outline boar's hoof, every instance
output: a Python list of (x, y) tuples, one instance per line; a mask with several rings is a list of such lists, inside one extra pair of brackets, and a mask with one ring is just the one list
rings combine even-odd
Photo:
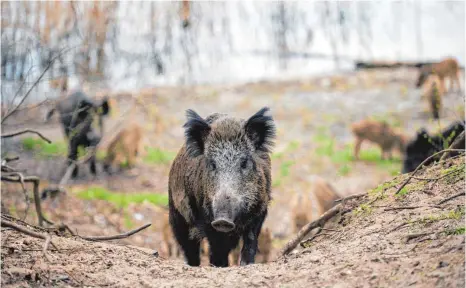
[(235, 224), (232, 222), (228, 220), (224, 219), (217, 219), (219, 220), (214, 220), (211, 224), (214, 229), (220, 232), (222, 232), (226, 233), (231, 231), (235, 229)]

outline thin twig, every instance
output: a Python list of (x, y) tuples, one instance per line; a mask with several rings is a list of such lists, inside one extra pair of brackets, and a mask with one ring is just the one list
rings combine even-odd
[(436, 156), (443, 153), (448, 152), (463, 152), (466, 150), (462, 149), (447, 149), (440, 151), (432, 155), (426, 159), (414, 170), (406, 181), (399, 187), (395, 193), (396, 194), (398, 194), (409, 182), (416, 173), (418, 171), (419, 171), (422, 166), (427, 162)]
[(438, 205), (430, 205), (428, 206), (413, 206), (395, 207), (389, 207), (384, 209), (384, 211), (401, 210), (410, 210), (420, 208), (425, 208), (430, 207), (440, 209), (441, 207), (436, 206)]
[(137, 233), (147, 228), (152, 225), (149, 223), (138, 228), (125, 233), (115, 235), (111, 236), (78, 236), (81, 238), (85, 240), (94, 241), (101, 241), (112, 240), (128, 238), (129, 237), (136, 233)]
[(444, 175), (434, 178), (427, 178), (417, 177), (413, 177), (411, 178), (417, 180), (432, 181), (436, 181), (446, 177), (452, 174), (463, 171), (464, 172), (462, 169), (456, 169), (444, 174)]
[(362, 193), (360, 194), (356, 194), (352, 195), (342, 198), (336, 200), (333, 202), (338, 203), (344, 201), (345, 201), (358, 198), (363, 197), (367, 195), (367, 193)]
[(408, 242), (410, 240), (421, 237), (425, 236), (436, 233), (434, 232), (424, 232), (426, 233), (422, 233), (408, 234), (406, 237), (406, 242)]
[(300, 246), (303, 248), (307, 248), (307, 247), (312, 241), (313, 240), (318, 236), (319, 236), (322, 231), (322, 229), (323, 228), (319, 227), (316, 233), (310, 238), (306, 240), (300, 242)]
[(47, 234), (43, 234), (35, 232), (24, 227), (19, 226), (14, 223), (7, 220), (1, 219), (1, 225), (4, 227), (9, 227), (22, 233), (32, 237), (45, 240), (45, 241), (42, 252), (43, 252), (44, 256), (46, 256), (46, 252), (50, 243), (57, 251), (58, 249), (51, 241), (51, 236)]
[(342, 207), (342, 204), (339, 204), (328, 210), (321, 216), (316, 220), (308, 224), (301, 228), (297, 235), (293, 237), (290, 241), (287, 242), (280, 252), (281, 255), (284, 256), (290, 253), (309, 232), (315, 228), (323, 226), (329, 220), (334, 216), (339, 213)]
[(464, 196), (466, 193), (466, 191), (465, 191), (458, 193), (452, 196), (442, 200), (443, 201), (438, 202), (437, 206), (438, 205), (440, 205), (446, 202), (461, 196)]
[[(33, 191), (35, 204), (36, 208), (36, 211), (38, 215), (39, 226), (43, 227), (43, 222), (54, 225), (52, 224), (54, 223), (46, 219), (42, 213), (40, 200), (39, 189), (39, 185), (40, 181), (38, 177), (33, 176), (23, 177), (23, 181), (27, 183), (33, 183)], [(1, 176), (1, 181), (12, 182), (17, 183), (21, 181), (18, 179), (11, 178), (7, 176)]]
[(26, 208), (24, 214), (24, 218), (20, 219), (23, 221), (25, 221), (27, 217), (29, 210), (30, 206), (30, 202), (29, 195), (26, 189), (24, 181), (24, 176), (21, 174), (23, 173), (15, 172), (4, 174), (6, 173), (1, 174), (5, 176), (17, 176), (23, 192), (25, 199), (26, 204)]
[[(464, 147), (465, 137), (465, 131), (462, 131), (455, 139), (451, 144), (449, 148), (450, 149), (458, 149), (462, 147)], [(447, 157), (449, 157), (450, 152), (446, 152), (440, 159), (441, 161), (447, 159)]]
[(9, 138), (17, 136), (22, 134), (29, 133), (33, 133), (37, 135), (44, 140), (50, 144), (53, 142), (39, 132), (31, 129), (25, 129), (25, 130), (14, 132), (7, 134), (5, 134), (1, 135), (1, 138)]

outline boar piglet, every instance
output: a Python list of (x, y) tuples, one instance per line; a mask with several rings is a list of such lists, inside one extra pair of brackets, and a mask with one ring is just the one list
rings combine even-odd
[(275, 135), (275, 126), (272, 117), (266, 115), (268, 108), (263, 108), (247, 120), (236, 119), (223, 114), (213, 114), (204, 119), (192, 110), (187, 110), (187, 121), (185, 125), (185, 143), (179, 152), (172, 165), (169, 176), (169, 209), (170, 223), (177, 241), (183, 250), (187, 263), (192, 266), (200, 266), (200, 242), (205, 236), (209, 243), (210, 261), (211, 265), (222, 267), (228, 266), (228, 253), (237, 246), (241, 236), (244, 244), (241, 253), (241, 265), (253, 263), (256, 254), (259, 234), (266, 215), (271, 195), (271, 166), (270, 153)]

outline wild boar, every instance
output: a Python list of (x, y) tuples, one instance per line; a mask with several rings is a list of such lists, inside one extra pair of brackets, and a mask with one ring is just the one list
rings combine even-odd
[(335, 200), (341, 198), (339, 194), (333, 186), (324, 179), (316, 175), (312, 175), (312, 183), (309, 192), (298, 192), (292, 200), (292, 206), (294, 226), (294, 232), (297, 232), (304, 226), (324, 213), (335, 205)]
[[(264, 228), (260, 234), (258, 240), (258, 251), (256, 257), (258, 263), (268, 263), (272, 248), (272, 235), (269, 228)], [(241, 240), (240, 243), (230, 254), (230, 263), (233, 265), (238, 265), (240, 257), (240, 252), (242, 245)]]
[[(68, 141), (68, 149), (67, 165), (69, 166), (76, 162), (78, 157), (78, 145), (86, 148), (90, 147), (95, 148), (99, 143), (103, 134), (103, 117), (109, 113), (110, 109), (109, 103), (107, 98), (102, 99), (102, 101), (96, 102), (81, 91), (77, 91), (64, 98), (59, 99), (55, 106), (47, 113), (46, 120), (48, 122), (56, 110), (58, 111), (65, 136)], [(96, 175), (96, 162), (94, 154), (89, 161), (90, 169), (92, 174)], [(100, 128), (99, 134), (93, 126), (96, 117)], [(78, 175), (78, 168), (76, 165), (71, 176), (74, 178)]]
[(241, 253), (241, 265), (254, 263), (261, 227), (266, 217), (271, 196), (271, 163), (270, 154), (275, 136), (275, 125), (272, 117), (267, 115), (269, 108), (263, 108), (247, 120), (233, 118), (225, 114), (215, 113), (204, 119), (192, 110), (187, 110), (187, 121), (184, 126), (185, 130), (185, 143), (174, 160), (169, 175), (169, 197), (170, 223), (174, 234), (184, 253), (187, 263), (192, 266), (200, 266), (200, 240), (206, 237), (209, 244), (209, 259), (212, 266), (227, 267), (229, 252), (237, 246), (241, 236), (244, 244)]
[[(442, 131), (442, 132), (436, 135), (430, 135), (423, 127), (418, 131), (415, 139), (410, 142), (407, 146), (404, 156), (402, 173), (408, 173), (413, 171), (426, 159), (437, 152), (438, 152), (449, 147), (459, 134), (464, 131), (465, 121), (459, 121), (453, 123)], [(426, 166), (439, 159), (441, 155), (435, 159), (432, 159), (424, 164)], [(461, 148), (464, 149), (464, 142)], [(455, 155), (458, 153), (453, 153), (451, 154)]]
[(107, 153), (106, 157), (104, 161), (104, 169), (107, 173), (111, 173), (111, 168), (115, 162), (121, 164), (125, 158), (130, 169), (135, 165), (137, 158), (141, 153), (144, 133), (142, 128), (139, 124), (135, 123), (130, 123), (119, 132), (109, 145), (107, 149)]
[(442, 100), (444, 93), (442, 89), (442, 85), (440, 81), (438, 76), (434, 75), (430, 75), (424, 83), (422, 97), (428, 101), (431, 112), (434, 119), (439, 119), (439, 115), (442, 107)]
[(362, 142), (366, 140), (376, 143), (381, 148), (382, 152), (382, 159), (384, 159), (387, 153), (389, 158), (391, 158), (391, 151), (396, 147), (402, 153), (404, 150), (405, 144), (407, 140), (405, 136), (391, 128), (387, 123), (368, 119), (365, 119), (358, 122), (352, 124), (351, 129), (353, 134), (356, 138), (356, 142), (354, 150), (354, 155), (355, 159), (359, 159), (359, 152)]
[(458, 90), (461, 91), (461, 86), (459, 78), (459, 72), (460, 68), (458, 63), (456, 59), (452, 58), (446, 58), (440, 62), (432, 64), (422, 66), (419, 70), (419, 74), (418, 79), (416, 85), (417, 88), (420, 88), (424, 83), (427, 80), (428, 76), (433, 74), (439, 76), (440, 85), (439, 89), (443, 91), (447, 91), (444, 84), (445, 78), (449, 78), (451, 83), (450, 90), (453, 90), (454, 82), (458, 86)]

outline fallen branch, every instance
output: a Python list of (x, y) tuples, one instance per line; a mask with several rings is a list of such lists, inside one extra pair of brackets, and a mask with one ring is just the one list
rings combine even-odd
[(466, 195), (466, 191), (465, 191), (458, 193), (452, 196), (442, 200), (443, 201), (438, 202), (437, 206), (438, 205), (440, 205), (458, 197)]
[(23, 220), (23, 222), (26, 218), (27, 217), (30, 206), (30, 202), (29, 195), (26, 189), (24, 181), (24, 177), (21, 173), (17, 172), (10, 172), (6, 173), (2, 173), (3, 176), (17, 176), (23, 192), (25, 198), (26, 206), (24, 217), (24, 218), (20, 220)]
[(356, 194), (352, 195), (342, 198), (336, 200), (333, 202), (338, 203), (344, 201), (345, 201), (358, 198), (363, 197), (367, 195), (367, 193), (362, 193), (360, 194)]
[(77, 235), (81, 238), (85, 240), (92, 241), (102, 241), (111, 240), (122, 239), (127, 238), (147, 228), (152, 225), (149, 223), (138, 228), (125, 233), (115, 235), (111, 236), (81, 236)]
[(444, 174), (444, 175), (434, 178), (428, 178), (416, 177), (412, 177), (412, 179), (424, 181), (436, 181), (446, 177), (452, 174), (460, 172), (465, 172), (461, 169), (456, 169)]
[(299, 231), (297, 235), (288, 242), (285, 245), (280, 252), (281, 255), (284, 256), (290, 253), (311, 230), (318, 227), (324, 226), (325, 223), (337, 214), (339, 213), (342, 207), (342, 204), (338, 204), (324, 213), (323, 215), (316, 220), (306, 225)]
[(50, 243), (57, 251), (58, 249), (51, 241), (51, 236), (47, 234), (43, 234), (35, 232), (24, 227), (19, 226), (14, 223), (7, 220), (1, 219), (1, 226), (11, 228), (29, 236), (36, 238), (45, 240), (45, 242), (42, 251), (45, 257), (46, 257), (46, 252)]
[[(449, 148), (450, 149), (459, 149), (463, 147), (464, 150), (465, 140), (465, 131), (462, 131), (451, 144)], [(451, 153), (447, 152), (440, 158), (440, 161), (446, 160), (449, 156), (450, 154)]]
[[(43, 222), (53, 225), (53, 222), (50, 221), (46, 219), (42, 213), (40, 200), (39, 189), (39, 185), (40, 181), (38, 177), (32, 176), (28, 176), (30, 177), (23, 177), (23, 181), (26, 183), (33, 183), (33, 192), (35, 205), (37, 214), (38, 214), (38, 218), (39, 226), (43, 227)], [(17, 183), (22, 181), (19, 179), (12, 178), (8, 176), (3, 176), (2, 174), (1, 178), (1, 182), (2, 181)]]
[(1, 138), (9, 138), (17, 136), (22, 134), (29, 133), (33, 133), (37, 135), (44, 140), (50, 144), (53, 142), (39, 132), (31, 129), (25, 129), (25, 130), (14, 132), (7, 134), (5, 134), (1, 135)]
[(441, 208), (435, 205), (431, 205), (429, 206), (412, 206), (396, 207), (389, 207), (384, 209), (384, 211), (401, 210), (410, 210), (420, 208), (424, 208), (429, 207), (436, 208), (440, 209)]
[(448, 152), (463, 152), (466, 150), (462, 149), (447, 149), (440, 151), (432, 155), (426, 159), (415, 169), (404, 183), (399, 187), (395, 193), (396, 194), (398, 194), (409, 182), (415, 174), (419, 171), (422, 166), (436, 156), (443, 153)]
[(307, 248), (308, 246), (312, 241), (313, 240), (318, 236), (319, 236), (322, 231), (322, 229), (323, 228), (319, 227), (318, 231), (310, 238), (306, 240), (300, 242), (300, 246), (303, 248)]
[(425, 236), (436, 233), (434, 232), (426, 232), (424, 233), (420, 233), (410, 234), (406, 236), (406, 242), (407, 242), (413, 239)]

